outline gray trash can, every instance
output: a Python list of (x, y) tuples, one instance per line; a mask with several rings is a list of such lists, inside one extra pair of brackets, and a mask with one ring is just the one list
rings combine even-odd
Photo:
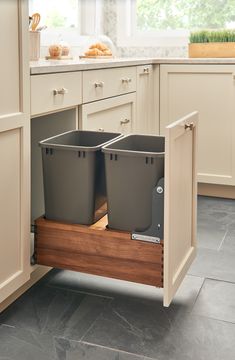
[(108, 206), (108, 228), (130, 231), (144, 231), (151, 226), (152, 218), (152, 211), (153, 189), (164, 175), (164, 162), (165, 138), (160, 136), (142, 135), (128, 135), (105, 146), (102, 150), (105, 155), (106, 179), (107, 184)]
[(42, 151), (45, 209), (45, 217), (48, 219), (81, 224), (92, 224), (107, 213), (107, 205), (106, 188), (104, 168), (104, 156), (101, 151), (102, 146), (114, 139), (121, 136), (119, 133), (113, 133), (77, 130), (67, 132), (45, 140), (39, 143)]

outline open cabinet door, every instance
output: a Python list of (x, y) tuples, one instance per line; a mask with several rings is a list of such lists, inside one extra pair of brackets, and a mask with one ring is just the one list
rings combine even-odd
[(176, 122), (169, 125), (166, 129), (165, 162), (165, 186), (164, 223), (164, 306), (169, 306), (178, 288), (185, 276), (196, 254), (196, 229), (197, 221), (196, 217), (197, 205), (197, 183), (196, 160), (198, 113), (194, 112)]

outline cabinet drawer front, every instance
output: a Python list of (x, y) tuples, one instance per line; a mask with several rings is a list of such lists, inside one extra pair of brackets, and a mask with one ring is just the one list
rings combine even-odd
[(69, 73), (65, 73), (44, 75), (37, 75), (31, 76), (31, 115), (35, 115), (53, 111), (63, 109), (69, 107), (78, 105), (82, 103), (82, 77), (81, 72), (73, 72)]
[(120, 132), (126, 134), (132, 132), (133, 125), (135, 116), (135, 94), (127, 94), (127, 95), (95, 102), (88, 104), (83, 105), (81, 108), (81, 125), (82, 129), (87, 130), (99, 131), (116, 132)]
[(122, 68), (99, 70), (83, 71), (83, 103), (89, 102), (114, 96), (136, 91), (136, 67), (125, 67), (127, 68)]

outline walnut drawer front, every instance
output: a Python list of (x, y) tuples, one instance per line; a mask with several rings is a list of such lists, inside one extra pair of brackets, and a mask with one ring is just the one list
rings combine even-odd
[(125, 68), (105, 69), (97, 70), (83, 71), (83, 103), (91, 102), (97, 100), (115, 96), (127, 93), (136, 91), (136, 67), (123, 67)]
[(43, 114), (44, 113), (51, 112), (70, 107), (78, 105), (82, 103), (82, 77), (81, 72), (66, 72), (68, 73), (63, 73), (40, 75), (31, 75), (31, 115)]

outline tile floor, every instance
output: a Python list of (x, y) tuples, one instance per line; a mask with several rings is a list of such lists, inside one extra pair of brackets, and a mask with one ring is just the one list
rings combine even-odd
[(168, 308), (162, 307), (162, 291), (149, 286), (90, 276), (73, 272), (53, 270), (0, 315), (0, 360), (152, 360), (235, 360), (235, 201), (212, 198), (199, 197), (198, 208), (198, 255), (176, 296), (172, 305)]

